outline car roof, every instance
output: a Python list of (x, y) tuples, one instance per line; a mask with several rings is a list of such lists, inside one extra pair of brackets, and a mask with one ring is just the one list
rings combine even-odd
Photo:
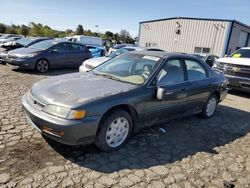
[(246, 49), (250, 50), (250, 47), (243, 47), (241, 48), (239, 49)]
[(162, 58), (167, 58), (172, 56), (182, 58), (189, 58), (198, 59), (194, 57), (194, 56), (186, 54), (174, 52), (170, 52), (158, 51), (132, 51), (134, 52), (130, 52), (128, 53), (138, 54), (145, 55), (154, 56)]
[(75, 42), (68, 41), (64, 40), (52, 39), (46, 40), (48, 42), (53, 42), (55, 44), (63, 43), (67, 43), (74, 44), (83, 45), (83, 44)]

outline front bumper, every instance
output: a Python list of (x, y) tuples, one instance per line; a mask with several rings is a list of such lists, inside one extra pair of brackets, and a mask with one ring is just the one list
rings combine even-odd
[(7, 54), (3, 53), (0, 53), (0, 61), (5, 62), (7, 57)]
[[(100, 120), (102, 116), (97, 116), (87, 117), (81, 120), (70, 120), (56, 117), (46, 113), (41, 110), (35, 108), (29, 101), (26, 94), (22, 99), (22, 104), (26, 114), (28, 122), (36, 129), (40, 132), (47, 137), (60, 143), (68, 145), (80, 145), (92, 143), (94, 142), (95, 137)], [(63, 133), (63, 135), (59, 135), (54, 133)], [(48, 131), (47, 132), (48, 128), (54, 131)]]
[(16, 66), (27, 69), (35, 69), (35, 65), (36, 61), (34, 58), (18, 58), (14, 59), (12, 58), (6, 57), (4, 61), (9, 64), (15, 66)]
[(225, 75), (229, 82), (228, 87), (231, 89), (238, 90), (246, 92), (250, 92), (250, 78), (241, 77), (228, 75)]

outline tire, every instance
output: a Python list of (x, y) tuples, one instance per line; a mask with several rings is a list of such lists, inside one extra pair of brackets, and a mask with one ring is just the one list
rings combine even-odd
[(37, 61), (35, 68), (36, 71), (40, 73), (44, 73), (48, 71), (49, 69), (49, 62), (48, 61), (44, 59), (41, 59)]
[(129, 138), (132, 132), (133, 121), (129, 113), (123, 110), (118, 110), (120, 111), (113, 112), (106, 117), (100, 124), (100, 128), (97, 133), (95, 143), (98, 148), (102, 151), (106, 152), (118, 150), (120, 148), (124, 145), (125, 145)]
[(218, 102), (218, 98), (215, 94), (211, 94), (207, 101), (205, 106), (203, 107), (202, 112), (202, 117), (204, 118), (208, 118), (212, 117), (216, 110)]

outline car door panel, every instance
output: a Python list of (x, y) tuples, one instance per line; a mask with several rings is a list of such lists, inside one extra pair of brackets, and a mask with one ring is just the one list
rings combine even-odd
[(185, 60), (185, 61), (187, 73), (189, 89), (188, 88), (187, 102), (189, 107), (189, 111), (196, 111), (202, 108), (204, 105), (210, 94), (211, 86), (212, 88), (211, 82), (212, 84), (211, 79), (206, 69), (200, 62), (193, 60), (187, 60), (189, 59)]
[[(154, 91), (150, 87), (151, 93), (154, 92), (154, 97), (149, 101), (145, 104), (147, 109), (151, 109), (145, 114), (145, 121), (149, 122), (157, 120), (158, 121), (162, 121), (170, 119), (183, 113), (187, 110), (186, 99), (188, 92), (188, 87), (187, 82), (184, 81), (184, 69), (183, 62), (179, 60), (171, 60), (167, 61), (159, 73), (155, 78), (158, 86), (153, 87)], [(157, 89), (159, 88), (164, 89), (164, 96), (163, 100), (157, 100)]]
[(53, 68), (62, 68), (67, 67), (67, 65), (70, 60), (70, 54), (69, 47), (67, 43), (60, 43), (56, 45), (49, 50), (49, 57), (50, 67)]

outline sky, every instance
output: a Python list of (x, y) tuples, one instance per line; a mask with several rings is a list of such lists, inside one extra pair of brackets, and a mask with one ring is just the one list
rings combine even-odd
[(101, 32), (107, 31), (118, 32), (122, 29), (128, 30), (132, 36), (137, 36), (139, 29), (139, 22), (142, 21), (172, 17), (190, 17), (207, 18), (230, 19), (234, 19), (244, 23), (250, 26), (250, 0), (150, 0), (70, 0), (0, 0), (0, 23), (9, 24), (27, 24), (32, 21), (37, 23), (38, 22), (49, 26), (54, 29), (61, 30), (71, 29), (75, 30), (78, 24), (83, 25), (84, 29), (90, 29), (94, 31)]

